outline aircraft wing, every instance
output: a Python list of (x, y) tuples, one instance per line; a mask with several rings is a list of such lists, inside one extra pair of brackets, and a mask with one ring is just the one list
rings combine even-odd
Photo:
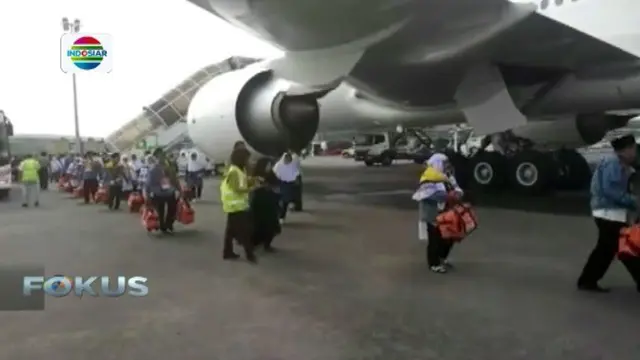
[(540, 14), (535, 13), (503, 33), (498, 41), (505, 46), (498, 46), (493, 53), (492, 60), (502, 64), (548, 68), (560, 68), (568, 70), (579, 70), (593, 65), (617, 64), (640, 61), (637, 56), (597, 38)]

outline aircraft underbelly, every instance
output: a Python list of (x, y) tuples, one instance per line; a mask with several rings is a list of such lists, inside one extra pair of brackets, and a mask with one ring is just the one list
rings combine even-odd
[(433, 24), (434, 28), (442, 24), (467, 25), (476, 21), (484, 21), (484, 13), (504, 6), (506, 0), (483, 0), (483, 6), (479, 8), (475, 0), (279, 0), (189, 0), (228, 21), (287, 51), (297, 52), (331, 48), (356, 41), (389, 28), (396, 24), (419, 18), (423, 24)]

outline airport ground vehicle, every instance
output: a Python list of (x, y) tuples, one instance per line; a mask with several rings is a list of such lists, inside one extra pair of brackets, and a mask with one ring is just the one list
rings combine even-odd
[(13, 126), (9, 119), (4, 114), (0, 109), (0, 200), (8, 199), (12, 186), (12, 175), (11, 156), (9, 139), (13, 134)]
[[(429, 148), (431, 143), (426, 136), (420, 137), (415, 136), (413, 132), (418, 130), (412, 130), (399, 133), (397, 132), (387, 132), (367, 133), (359, 134), (354, 137), (354, 160), (363, 162), (368, 166), (378, 165), (389, 166), (396, 160), (412, 160), (418, 163), (422, 163), (430, 154)], [(423, 143), (421, 139), (427, 139), (428, 143)]]
[(355, 147), (351, 146), (353, 147), (350, 147), (341, 151), (341, 156), (345, 158), (354, 158), (355, 156)]

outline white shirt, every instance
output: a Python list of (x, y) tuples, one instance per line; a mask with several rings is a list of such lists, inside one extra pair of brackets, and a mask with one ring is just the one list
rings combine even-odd
[(299, 163), (294, 160), (287, 164), (282, 159), (276, 163), (273, 168), (273, 171), (278, 179), (284, 182), (294, 182), (300, 174), (299, 167)]
[(189, 161), (187, 165), (187, 171), (190, 172), (197, 172), (203, 170), (204, 168), (203, 164), (200, 161), (196, 160), (189, 160)]
[(596, 218), (617, 222), (627, 223), (628, 219), (628, 214), (627, 210), (623, 209), (597, 209), (592, 211), (592, 216)]
[(134, 161), (133, 162), (133, 167), (136, 171), (141, 169), (143, 166), (143, 164), (141, 160), (137, 159)]
[(62, 165), (61, 161), (57, 159), (53, 159), (52, 163), (51, 161), (51, 166), (52, 172), (58, 172), (62, 170)]

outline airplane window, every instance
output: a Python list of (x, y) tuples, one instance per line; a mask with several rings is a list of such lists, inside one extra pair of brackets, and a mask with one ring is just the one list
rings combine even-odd
[(542, 0), (540, 3), (540, 9), (542, 10), (546, 10), (544, 9), (548, 8), (549, 4), (549, 0)]

